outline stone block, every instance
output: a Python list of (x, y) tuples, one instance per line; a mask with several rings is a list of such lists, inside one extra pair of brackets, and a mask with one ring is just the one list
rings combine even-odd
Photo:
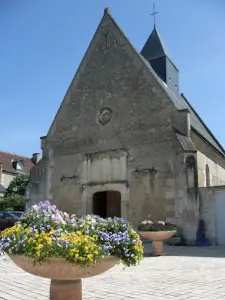
[(168, 178), (170, 179), (166, 179), (166, 186), (168, 187), (172, 187), (174, 184), (174, 179)]
[(174, 196), (174, 191), (172, 190), (168, 191), (166, 191), (166, 199), (174, 199), (175, 195)]
[(173, 214), (175, 210), (175, 206), (173, 205), (166, 205), (166, 208), (165, 206), (166, 213), (171, 212), (173, 212)]

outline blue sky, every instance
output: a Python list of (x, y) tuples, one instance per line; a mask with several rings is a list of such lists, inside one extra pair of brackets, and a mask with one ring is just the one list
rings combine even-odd
[[(46, 135), (56, 112), (96, 29), (102, 16), (105, 7), (109, 7), (112, 15), (138, 51), (140, 51), (153, 27), (153, 20), (151, 16), (153, 1), (149, 0), (49, 0), (0, 0), (0, 99), (1, 125), (1, 137), (0, 150), (18, 153), (29, 156), (33, 153), (40, 150), (40, 136)], [(156, 0), (157, 20), (157, 27), (163, 40), (166, 45), (173, 60), (180, 72), (180, 89), (185, 95), (224, 147), (225, 145), (224, 114), (225, 88), (225, 0), (220, 0)]]

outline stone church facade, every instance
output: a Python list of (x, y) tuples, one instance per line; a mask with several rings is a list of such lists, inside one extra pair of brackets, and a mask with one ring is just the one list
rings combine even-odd
[(127, 219), (135, 226), (150, 215), (153, 220), (166, 220), (178, 225), (182, 230), (184, 236), (190, 243), (194, 241), (200, 216), (201, 206), (198, 199), (198, 190), (200, 186), (225, 184), (225, 155), (224, 150), (191, 106), (183, 94), (179, 94), (179, 72), (167, 53), (156, 28), (154, 28), (141, 53), (137, 53), (106, 8), (103, 17), (56, 115), (47, 135), (41, 138), (42, 158), (32, 171), (29, 189), (29, 205), (47, 199), (63, 210), (79, 215), (94, 213), (103, 216), (121, 216)]

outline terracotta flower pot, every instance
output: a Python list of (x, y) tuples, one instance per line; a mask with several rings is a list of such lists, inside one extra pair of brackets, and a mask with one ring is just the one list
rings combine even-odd
[(177, 231), (164, 231), (152, 232), (148, 231), (150, 232), (139, 232), (140, 236), (148, 240), (152, 240), (152, 255), (159, 256), (164, 254), (163, 251), (163, 241), (168, 239), (172, 237), (176, 232)]
[(13, 262), (19, 267), (25, 271), (32, 274), (37, 276), (51, 279), (50, 290), (50, 300), (82, 300), (82, 288), (81, 279), (97, 275), (102, 273), (110, 269), (117, 264), (119, 260), (112, 257), (107, 257), (100, 259), (94, 264), (89, 267), (72, 264), (66, 261), (62, 258), (49, 258), (40, 264), (39, 263), (33, 264), (33, 259), (23, 256), (11, 255), (10, 257)]

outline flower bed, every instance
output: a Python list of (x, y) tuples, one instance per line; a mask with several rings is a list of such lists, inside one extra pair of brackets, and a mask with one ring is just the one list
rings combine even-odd
[(156, 221), (144, 220), (146, 221), (142, 221), (140, 225), (138, 227), (138, 231), (143, 232), (151, 232), (168, 231), (177, 231), (177, 227), (176, 226), (166, 222), (162, 221)]
[(66, 213), (62, 212), (52, 205), (47, 201), (38, 204), (29, 209), (13, 227), (5, 230), (1, 233), (0, 247), (0, 251), (12, 255), (22, 255), (32, 258), (34, 262), (43, 262), (48, 258), (62, 258), (71, 263), (83, 266), (88, 266), (94, 263), (99, 259), (109, 256), (112, 256), (118, 259), (126, 266), (134, 266), (139, 263), (143, 256), (143, 248), (139, 236), (133, 229), (128, 222), (120, 218), (113, 218), (103, 219), (99, 217), (88, 215), (78, 219), (75, 215), (70, 216)]

